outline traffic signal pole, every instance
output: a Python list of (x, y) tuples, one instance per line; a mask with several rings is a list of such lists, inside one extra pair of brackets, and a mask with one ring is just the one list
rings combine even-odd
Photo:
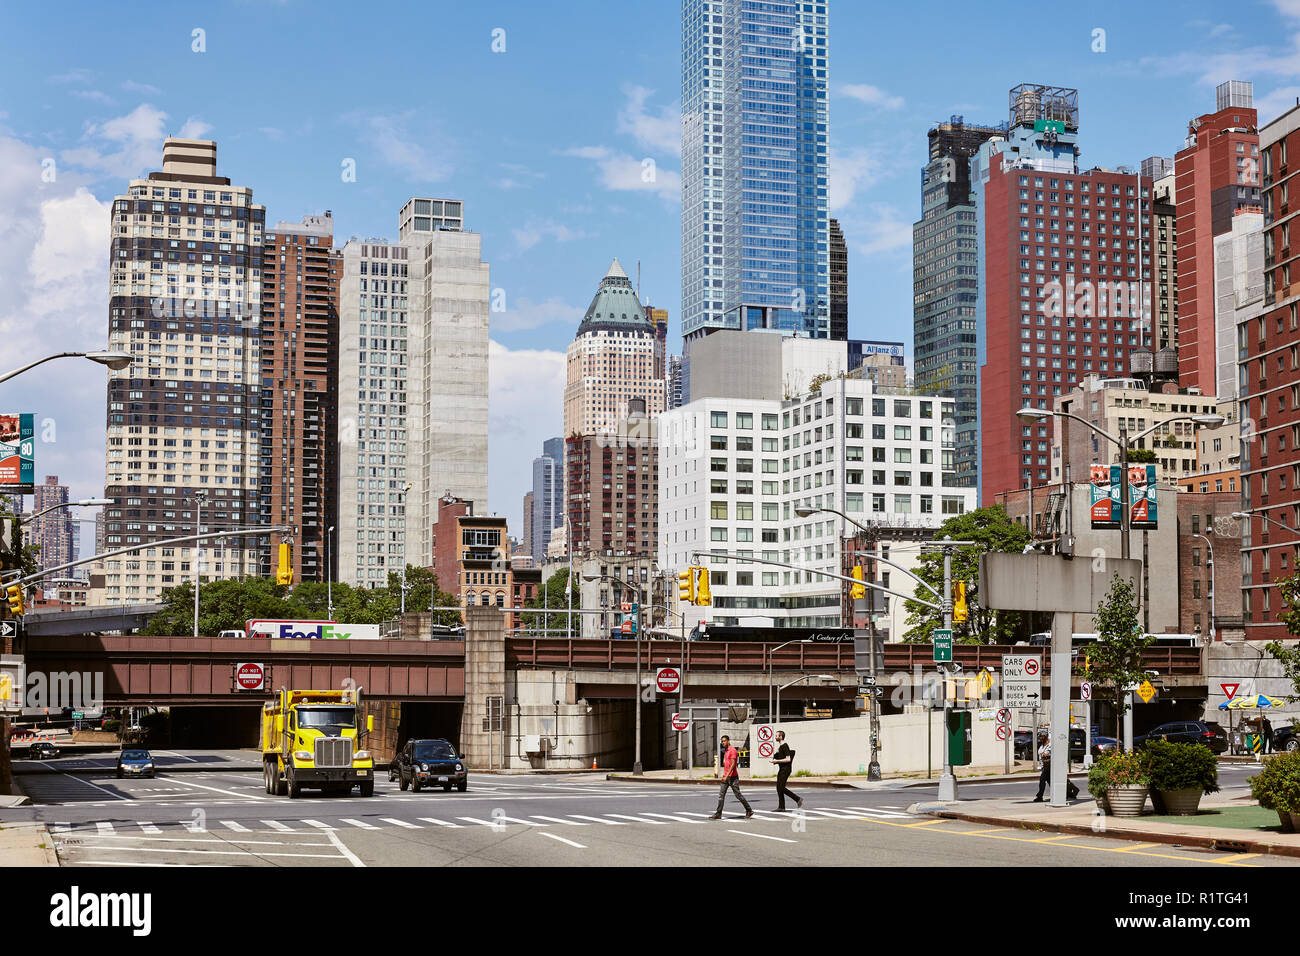
[[(948, 683), (945, 679), (942, 683), (944, 696), (943, 714), (944, 718), (944, 752), (943, 767), (938, 790), (938, 800), (943, 801), (957, 801), (957, 784), (951, 761), (950, 726), (951, 704), (948, 692)], [(943, 548), (943, 583), (942, 612), (945, 627), (950, 633), (953, 625), (952, 614), (951, 545), (945, 544)]]

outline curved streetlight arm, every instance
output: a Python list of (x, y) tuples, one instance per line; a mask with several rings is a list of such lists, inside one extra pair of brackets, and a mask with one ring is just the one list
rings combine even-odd
[(83, 352), (64, 352), (47, 356), (22, 367), (0, 375), (0, 384), (46, 362), (57, 359), (67, 357), (84, 357), (89, 353)]
[(853, 585), (862, 586), (887, 593), (908, 601), (913, 601), (931, 609), (942, 612), (943, 607), (913, 595), (907, 595), (871, 582), (864, 581), (848, 576), (821, 571), (787, 563), (749, 557), (744, 557), (728, 552), (706, 551), (691, 552), (698, 557), (702, 556), (715, 557), (745, 563), (756, 563), (770, 565), (809, 573), (836, 580), (848, 582)]
[(1095, 433), (1118, 447), (1123, 447), (1123, 443), (1117, 438), (1113, 436), (1079, 416), (1072, 413), (1044, 410), (1045, 414), (1051, 416), (1071, 419), (1083, 425)]
[(1153, 425), (1142, 431), (1129, 436), (1129, 442), (1131, 443), (1136, 441), (1175, 422), (1184, 421), (1196, 421), (1196, 415), (1183, 415), (1166, 419)]
[(927, 582), (910, 570), (890, 560), (872, 552), (860, 551), (850, 551), (850, 555), (864, 555), (886, 564), (907, 575), (926, 588), (938, 598), (942, 599), (942, 594)]
[(1277, 526), (1294, 534), (1300, 535), (1300, 530), (1292, 527), (1258, 512), (1252, 511), (1250, 512), (1235, 512), (1232, 516), (1246, 518), (1255, 517)]
[[(887, 564), (908, 575), (921, 584), (942, 600), (942, 595), (926, 582), (912, 572), (885, 558), (872, 552), (855, 551), (850, 554), (857, 554), (866, 555)], [(836, 514), (852, 524), (869, 537), (873, 537), (873, 531), (839, 509), (826, 506), (818, 506), (811, 513), (823, 512)]]

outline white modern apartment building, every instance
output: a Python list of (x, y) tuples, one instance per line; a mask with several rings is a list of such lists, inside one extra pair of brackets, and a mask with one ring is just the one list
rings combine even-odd
[(457, 200), (413, 198), (402, 207), (399, 242), (353, 239), (344, 246), (340, 300), (338, 573), (341, 580), (367, 587), (385, 586), (389, 570), (399, 572), (405, 564), (432, 564), (432, 533), (439, 498), (446, 493), (478, 502), (487, 500), (487, 378), (489, 266), (481, 260), (481, 235), (461, 231), (463, 205)]
[[(975, 488), (956, 488), (953, 469), (954, 399), (878, 388), (866, 378), (833, 378), (815, 391), (790, 400), (702, 398), (660, 416), (660, 567), (676, 572), (692, 565), (709, 566), (713, 605), (688, 609), (692, 618), (714, 623), (789, 626), (839, 626), (841, 582), (812, 572), (840, 573), (841, 537), (854, 529), (846, 520), (830, 512), (798, 517), (796, 507), (835, 508), (861, 523), (898, 528), (931, 528), (976, 506)], [(784, 567), (697, 557), (694, 552), (721, 551), (795, 566)]]

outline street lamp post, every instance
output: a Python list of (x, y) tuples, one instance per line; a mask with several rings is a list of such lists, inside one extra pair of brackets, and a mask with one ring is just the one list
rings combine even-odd
[(838, 683), (838, 677), (829, 674), (813, 675), (805, 674), (776, 688), (776, 706), (779, 712), (780, 698), (780, 692), (785, 689), (807, 680), (818, 680), (824, 683)]
[(22, 367), (0, 375), (0, 383), (7, 381), (39, 365), (52, 360), (67, 357), (83, 357), (116, 371), (128, 367), (134, 359), (132, 353), (123, 351), (106, 350), (89, 352), (67, 352), (52, 354)]
[(779, 708), (776, 716), (774, 718), (773, 708), (772, 658), (775, 652), (786, 646), (798, 643), (811, 643), (811, 639), (797, 639), (782, 643), (765, 651), (767, 662), (767, 681), (769, 694), (768, 699), (768, 722), (773, 723), (779, 721)]
[(1192, 536), (1198, 537), (1205, 541), (1207, 546), (1207, 562), (1210, 572), (1210, 609), (1209, 632), (1211, 644), (1216, 640), (1215, 611), (1215, 593), (1216, 589), (1213, 546), (1211, 540), (1205, 535), (1197, 533)]
[(328, 618), (333, 621), (332, 586), (332, 537), (335, 530), (335, 526), (330, 526), (327, 531), (326, 542), (327, 559), (326, 561)]
[(566, 529), (565, 549), (568, 567), (568, 575), (566, 587), (567, 593), (567, 605), (566, 638), (572, 639), (572, 618), (573, 610), (572, 606), (573, 588), (573, 544), (571, 515), (565, 513)]
[[(194, 613), (193, 626), (193, 637), (197, 639), (199, 634), (200, 580), (201, 546), (196, 540), (193, 550), (193, 558), (195, 577)], [(190, 499), (196, 504), (196, 520), (195, 531), (196, 535), (201, 534), (201, 519), (202, 505), (206, 498), (206, 493), (202, 491), (195, 491)]]
[(405, 615), (405, 600), (407, 584), (407, 557), (406, 542), (407, 538), (406, 527), (406, 499), (412, 485), (408, 482), (403, 490), (401, 498), (402, 504), (403, 525), (402, 548), (401, 588), (400, 601), (400, 614)]
[(610, 580), (625, 587), (633, 592), (636, 597), (636, 615), (635, 619), (636, 641), (636, 672), (634, 692), (635, 698), (634, 712), (635, 716), (635, 744), (633, 774), (640, 777), (643, 773), (641, 754), (642, 720), (641, 695), (641, 617), (644, 593), (640, 588), (628, 581), (621, 578), (613, 578), (608, 575), (583, 575), (584, 580), (590, 581), (601, 580)]

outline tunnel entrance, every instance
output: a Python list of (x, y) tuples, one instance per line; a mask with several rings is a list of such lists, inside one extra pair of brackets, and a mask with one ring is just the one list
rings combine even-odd
[(178, 749), (233, 749), (256, 748), (260, 746), (260, 720), (261, 706), (258, 702), (251, 705), (199, 705), (171, 706), (170, 711), (170, 733), (168, 741), (155, 740), (152, 735), (146, 744), (152, 746), (166, 746)]

